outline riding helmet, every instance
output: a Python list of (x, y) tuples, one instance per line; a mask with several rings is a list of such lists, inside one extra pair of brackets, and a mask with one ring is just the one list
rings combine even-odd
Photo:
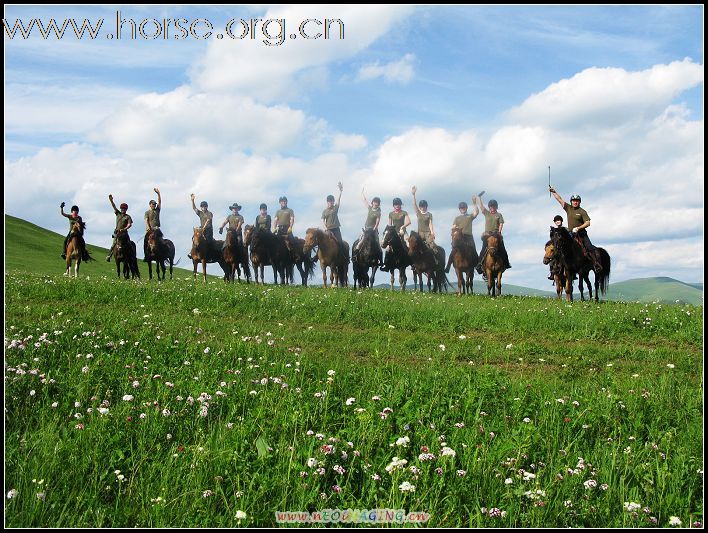
[(563, 221), (563, 217), (560, 215), (556, 215), (553, 220), (554, 222), (559, 221), (562, 223)]
[(157, 205), (156, 201), (154, 200), (150, 200), (149, 203), (149, 205)]
[(420, 200), (419, 203), (419, 207), (423, 207), (427, 208), (428, 206), (428, 204), (426, 200)]
[(329, 202), (334, 202), (335, 200), (334, 196), (332, 195), (328, 195), (326, 199)]
[(465, 202), (463, 201), (458, 204), (458, 208), (461, 209), (463, 208), (466, 209), (468, 208), (468, 204)]
[(570, 200), (572, 201), (574, 200), (581, 201), (581, 197), (579, 195), (575, 194), (571, 196)]
[(287, 204), (288, 200), (286, 196), (282, 196), (279, 198), (279, 202), (286, 202)]
[(259, 210), (260, 209), (266, 209), (267, 211), (267, 205), (264, 203), (260, 204)]
[(488, 202), (488, 207), (491, 208), (498, 208), (498, 202), (495, 200), (493, 199)]
[(402, 201), (399, 197), (393, 199), (393, 206), (397, 206), (396, 205), (400, 206), (402, 205)]
[(375, 197), (372, 199), (372, 203), (376, 203), (380, 205), (381, 201), (379, 197)]
[(79, 207), (75, 205), (74, 204), (71, 208), (71, 211), (76, 211), (78, 214), (79, 210)]
[(202, 201), (200, 204), (200, 207), (208, 207), (208, 203), (206, 201)]
[(120, 209), (126, 209), (127, 211), (128, 207), (128, 204), (126, 203), (121, 203), (120, 205)]

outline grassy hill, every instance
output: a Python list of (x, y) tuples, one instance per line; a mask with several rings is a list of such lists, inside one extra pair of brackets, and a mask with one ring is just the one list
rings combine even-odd
[[(5, 266), (7, 270), (17, 270), (41, 274), (62, 273), (65, 268), (65, 261), (60, 257), (64, 236), (50, 231), (18, 218), (5, 214)], [(703, 305), (703, 287), (701, 283), (689, 284), (665, 277), (635, 279), (610, 284), (606, 300), (671, 303), (688, 303), (694, 305)], [(80, 273), (87, 276), (98, 275), (115, 275), (115, 264), (105, 262), (107, 249), (89, 245), (89, 251), (96, 260), (88, 263), (82, 263)], [(518, 296), (533, 296), (555, 298), (555, 292), (536, 289), (508, 284), (504, 284), (503, 288), (505, 295)], [(474, 281), (474, 289), (477, 294), (486, 294), (486, 286), (479, 278)], [(220, 277), (221, 271), (217, 267), (208, 269), (211, 275), (217, 272), (216, 277)], [(141, 275), (147, 276), (145, 264), (139, 263)], [(381, 282), (376, 288), (387, 289), (390, 285)], [(448, 275), (454, 290), (456, 283), (453, 275)]]

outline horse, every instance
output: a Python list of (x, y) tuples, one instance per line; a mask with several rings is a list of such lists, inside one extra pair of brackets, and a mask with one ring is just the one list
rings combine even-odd
[(405, 272), (406, 268), (412, 263), (403, 239), (396, 230), (395, 226), (390, 225), (385, 228), (381, 245), (383, 249), (390, 247), (387, 255), (391, 278), (390, 282), (391, 288), (393, 291), (395, 269), (399, 269), (399, 281), (402, 291), (405, 291), (407, 279)]
[(235, 281), (236, 272), (238, 275), (238, 279), (241, 280), (241, 268), (242, 266), (247, 283), (250, 283), (251, 276), (248, 258), (248, 253), (246, 247), (238, 241), (238, 233), (232, 229), (227, 229), (227, 233), (222, 252), (223, 254), (224, 263), (228, 266), (229, 270), (227, 274), (228, 281)]
[[(589, 278), (590, 271), (594, 272), (595, 297), (595, 301), (599, 303), (599, 292), (605, 295), (610, 276), (611, 264), (611, 259), (608, 253), (604, 248), (597, 247), (594, 251), (596, 259), (601, 268), (596, 270), (594, 261), (589, 255), (585, 255), (581, 270), (578, 273), (579, 280), (578, 284), (581, 297), (581, 301), (585, 301), (584, 294), (584, 282), (587, 284), (590, 301), (593, 297), (593, 293)], [(580, 244), (580, 239), (576, 236), (575, 240)]]
[(454, 266), (458, 282), (458, 288), (457, 295), (468, 294), (473, 294), (473, 281), (475, 269), (479, 259), (476, 248), (470, 245), (465, 239), (461, 229), (454, 226), (451, 233), (452, 243), (451, 255), (452, 257), (452, 265)]
[(498, 233), (494, 232), (488, 235), (487, 240), (487, 246), (485, 256), (482, 261), (482, 268), (485, 273), (487, 278), (488, 292), (490, 296), (501, 296), (501, 283), (502, 275), (505, 270), (505, 262), (500, 251), (500, 242), (501, 238)]
[(578, 243), (565, 228), (550, 227), (550, 240), (553, 245), (553, 254), (551, 259), (557, 267), (562, 270), (565, 280), (566, 301), (572, 302), (573, 281), (578, 273), (582, 270), (584, 259), (582, 248)]
[[(376, 234), (376, 230), (371, 228), (363, 230), (363, 236), (355, 241), (352, 250), (352, 260), (354, 283), (354, 289), (359, 284), (359, 288), (369, 287), (373, 287), (376, 272), (382, 261), (383, 255)], [(370, 267), (372, 269), (370, 277), (368, 273)]]
[[(156, 262), (156, 273), (158, 281), (166, 279), (166, 263), (169, 262), (170, 279), (173, 280), (173, 271), (175, 252), (175, 247), (172, 241), (168, 239), (164, 239), (160, 228), (149, 228), (147, 235), (147, 252), (145, 258), (148, 265), (149, 275), (149, 279), (152, 279), (152, 261)], [(162, 277), (160, 277), (160, 269), (162, 272)]]
[(445, 252), (442, 247), (435, 245), (434, 249), (428, 246), (420, 235), (416, 232), (412, 231), (409, 237), (408, 244), (408, 252), (411, 259), (414, 279), (414, 290), (417, 290), (419, 280), (420, 291), (423, 292), (423, 274), (426, 274), (428, 290), (430, 293), (432, 281), (432, 292), (441, 292), (447, 285), (447, 280), (444, 272), (445, 256)]
[(246, 225), (245, 240), (250, 246), (251, 261), (254, 267), (256, 284), (258, 281), (258, 270), (260, 267), (261, 277), (261, 282), (265, 284), (263, 268), (267, 265), (272, 265), (274, 279), (274, 283), (278, 284), (278, 276), (280, 276), (281, 284), (286, 284), (286, 271), (291, 262), (290, 253), (283, 239), (265, 229), (255, 227)]
[(75, 221), (72, 227), (66, 250), (66, 270), (64, 274), (70, 276), (72, 258), (75, 262), (74, 271), (74, 277), (78, 278), (79, 268), (82, 260), (87, 261), (93, 260), (86, 248), (85, 242), (82, 235), (85, 228), (85, 223), (81, 221)]
[(314, 275), (314, 267), (316, 260), (310, 253), (306, 253), (304, 249), (305, 240), (294, 236), (283, 239), (290, 254), (291, 262), (286, 271), (289, 282), (293, 282), (293, 267), (296, 267), (300, 273), (302, 286), (307, 286), (307, 280), (313, 279)]
[(547, 265), (551, 263), (552, 274), (554, 279), (554, 286), (555, 284), (558, 299), (561, 299), (561, 293), (566, 283), (565, 276), (565, 272), (561, 265), (553, 261), (553, 259), (555, 252), (555, 247), (552, 241), (549, 240), (545, 245), (545, 251), (543, 263)]
[(336, 238), (326, 233), (322, 230), (318, 228), (310, 228), (306, 231), (305, 242), (303, 249), (307, 253), (316, 246), (318, 246), (317, 255), (323, 275), (323, 280), (325, 288), (327, 287), (327, 268), (330, 267), (330, 286), (347, 286), (348, 284), (349, 245), (346, 241), (338, 242)]
[(116, 265), (117, 275), (120, 279), (121, 273), (121, 263), (123, 263), (123, 275), (126, 280), (130, 277), (139, 279), (140, 275), (137, 260), (136, 247), (135, 242), (130, 241), (127, 231), (118, 231), (114, 250), (114, 256)]
[(191, 255), (193, 263), (194, 278), (196, 279), (198, 264), (202, 263), (204, 281), (206, 282), (206, 264), (211, 263), (218, 262), (224, 272), (224, 281), (228, 280), (229, 267), (223, 260), (222, 248), (223, 242), (215, 240), (210, 244), (201, 227), (195, 227), (193, 231)]

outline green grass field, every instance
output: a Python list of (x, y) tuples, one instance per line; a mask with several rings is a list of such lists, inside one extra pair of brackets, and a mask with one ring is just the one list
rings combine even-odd
[(128, 282), (100, 276), (78, 279), (9, 271), (6, 275), (6, 437), (6, 525), (10, 527), (155, 527), (276, 525), (276, 511), (322, 511), (326, 509), (399, 509), (430, 514), (428, 526), (593, 527), (667, 526), (673, 516), (686, 525), (702, 521), (702, 307), (610, 303), (572, 305), (539, 298), (404, 294), (379, 291), (366, 292), (195, 282), (188, 275), (172, 282)]

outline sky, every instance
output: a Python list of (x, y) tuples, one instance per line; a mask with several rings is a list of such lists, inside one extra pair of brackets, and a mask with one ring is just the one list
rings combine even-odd
[[(416, 228), (411, 188), (416, 185), (418, 200), (427, 199), (439, 244), (450, 252), (449, 232), (459, 203), (484, 190), (483, 200), (496, 199), (505, 220), (503, 232), (512, 268), (503, 274), (505, 283), (552, 290), (542, 258), (552, 219), (563, 210), (548, 194), (548, 177), (565, 200), (578, 193), (591, 219), (589, 238), (612, 255), (612, 281), (665, 275), (687, 282), (703, 282), (704, 135), (703, 120), (703, 6), (215, 6), (4, 6), (4, 164), (5, 212), (65, 235), (68, 229), (58, 204), (77, 204), (87, 226), (87, 242), (108, 248), (116, 221), (107, 195), (129, 204), (135, 242), (144, 236), (143, 216), (157, 186), (162, 192), (162, 228), (185, 263), (197, 217), (191, 209), (190, 193), (207, 202), (219, 226), (237, 201), (247, 224), (253, 222), (263, 201), (274, 216), (280, 195), (286, 195), (296, 217), (294, 233), (302, 237), (308, 227), (322, 227), (321, 213), (340, 180), (344, 187), (339, 215), (344, 239), (352, 243), (359, 235), (367, 213), (362, 196), (380, 196), (385, 219), (394, 197), (400, 197)], [(79, 29), (85, 19), (96, 36), (76, 37), (71, 18)], [(484, 223), (481, 214), (472, 224), (479, 251)], [(41, 33), (53, 18), (63, 37)]]

